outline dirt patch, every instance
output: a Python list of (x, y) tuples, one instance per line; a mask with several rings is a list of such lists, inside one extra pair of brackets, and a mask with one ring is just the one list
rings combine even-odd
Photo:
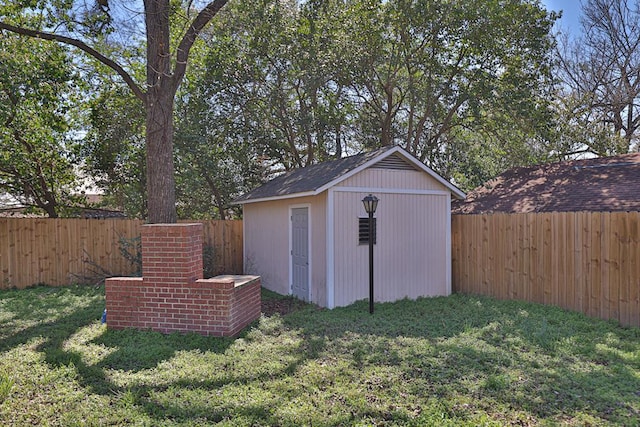
[(266, 316), (271, 316), (277, 313), (282, 316), (288, 314), (292, 312), (297, 311), (308, 305), (308, 304), (300, 300), (293, 298), (284, 298), (280, 299), (271, 298), (267, 299), (263, 299), (261, 305), (261, 309), (262, 313)]

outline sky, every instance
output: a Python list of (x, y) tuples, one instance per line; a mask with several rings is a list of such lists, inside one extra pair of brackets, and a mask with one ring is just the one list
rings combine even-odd
[(580, 0), (540, 0), (547, 10), (559, 11), (563, 10), (563, 16), (559, 23), (561, 28), (569, 31), (572, 36), (578, 35), (581, 29), (580, 20), (581, 9)]

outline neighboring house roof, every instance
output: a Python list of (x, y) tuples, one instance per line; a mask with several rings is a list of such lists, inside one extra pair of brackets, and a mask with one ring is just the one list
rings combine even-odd
[(399, 161), (433, 177), (451, 191), (452, 195), (457, 198), (464, 198), (465, 194), (455, 186), (441, 177), (413, 156), (400, 147), (396, 146), (388, 146), (376, 150), (331, 161), (324, 162), (290, 171), (235, 199), (233, 204), (241, 204), (298, 197), (318, 195), (329, 188), (345, 180), (359, 172), (383, 160), (395, 162)]
[(454, 203), (452, 213), (465, 214), (476, 214), (497, 212), (512, 213), (586, 211), (640, 211), (640, 153), (571, 161), (516, 168), (507, 171), (470, 192), (464, 201)]
[[(24, 206), (7, 194), (0, 194), (0, 218), (46, 218), (47, 216), (43, 210), (36, 209), (37, 214), (29, 211), (33, 207)], [(126, 218), (126, 215), (120, 210), (107, 207), (79, 206), (71, 209), (75, 211), (71, 213), (65, 213), (71, 218), (101, 219), (114, 218)], [(84, 194), (87, 204), (97, 204), (102, 202), (103, 196), (100, 194), (92, 194)]]
[(101, 208), (84, 207), (80, 209), (79, 216), (80, 218), (89, 219), (99, 219), (122, 218), (126, 218), (125, 213), (121, 211)]
[[(76, 212), (64, 217), (68, 218), (99, 219), (122, 218), (126, 218), (126, 215), (120, 211), (99, 208), (83, 207), (77, 207)], [(27, 207), (21, 207), (4, 208), (0, 208), (0, 218), (47, 218), (43, 210), (38, 213), (29, 213)]]
[(41, 212), (40, 214), (34, 213), (26, 213), (26, 208), (21, 206), (14, 207), (4, 207), (0, 208), (0, 218), (41, 218), (46, 217)]

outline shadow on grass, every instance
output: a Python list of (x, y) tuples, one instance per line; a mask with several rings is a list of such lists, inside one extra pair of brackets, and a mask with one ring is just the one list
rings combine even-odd
[[(539, 419), (552, 417), (556, 420), (586, 414), (602, 421), (623, 424), (640, 422), (640, 331), (636, 328), (622, 328), (613, 323), (590, 318), (554, 307), (519, 302), (499, 301), (488, 298), (454, 295), (450, 297), (401, 301), (391, 304), (378, 304), (373, 315), (368, 314), (368, 302), (360, 301), (349, 307), (334, 309), (330, 315), (312, 310), (294, 313), (286, 318), (286, 325), (302, 329), (310, 357), (318, 357), (338, 342), (340, 348), (329, 351), (349, 353), (352, 364), (361, 370), (368, 366), (381, 365), (400, 367), (408, 388), (415, 393), (432, 393), (439, 398), (453, 400), (463, 394), (470, 400), (485, 401), (478, 407), (491, 413), (493, 403), (506, 408), (521, 408)], [(465, 408), (458, 416), (465, 418)]]
[(79, 328), (85, 326), (99, 318), (104, 306), (104, 300), (95, 289), (79, 287), (71, 288), (50, 288), (42, 286), (21, 290), (3, 291), (0, 296), (4, 307), (10, 307), (11, 313), (11, 322), (0, 322), (0, 352), (6, 351), (17, 346), (31, 342), (34, 338), (40, 338), (46, 341), (37, 347), (44, 349), (55, 348)]
[[(119, 372), (126, 376), (149, 375), (173, 368), (169, 365), (182, 353), (194, 354), (202, 356), (224, 355), (234, 343), (245, 343), (248, 347), (253, 340), (246, 335), (256, 327), (257, 322), (234, 338), (205, 337), (195, 334), (161, 334), (156, 332), (131, 330), (113, 331), (97, 324), (104, 307), (104, 297), (101, 290), (78, 287), (53, 289), (43, 287), (18, 291), (14, 294), (5, 292), (0, 298), (13, 309), (5, 324), (0, 323), (4, 338), (0, 342), (0, 350), (5, 351), (24, 345), (32, 344), (34, 350), (42, 354), (45, 362), (54, 369), (72, 366), (76, 371), (75, 381), (89, 393), (106, 396), (118, 407), (130, 405), (160, 423), (165, 419), (181, 420), (188, 423), (195, 419), (217, 422), (229, 417), (229, 413), (258, 421), (267, 418), (273, 409), (272, 404), (237, 402), (230, 401), (214, 410), (208, 405), (186, 404), (178, 400), (161, 401), (155, 397), (169, 389), (189, 391), (195, 389), (212, 393), (229, 384), (263, 383), (293, 374), (307, 358), (305, 353), (294, 354), (271, 369), (257, 369), (254, 362), (237, 371), (232, 360), (222, 363), (215, 375), (205, 372), (202, 378), (192, 377), (163, 381), (135, 382), (125, 385), (113, 381), (112, 373)], [(88, 328), (93, 328), (93, 337), (82, 341), (88, 345), (107, 349), (105, 356), (95, 363), (88, 362), (84, 347), (77, 351), (68, 342), (77, 341), (75, 336)], [(286, 300), (288, 310), (296, 307), (298, 302)], [(21, 324), (14, 323), (21, 318)], [(179, 370), (185, 366), (175, 366)], [(265, 351), (264, 358), (270, 355)]]
[[(286, 331), (298, 333), (301, 340), (294, 357), (276, 368), (252, 374), (231, 371), (212, 380), (195, 383), (191, 381), (174, 381), (168, 386), (215, 396), (227, 388), (241, 385), (250, 393), (267, 393), (263, 404), (236, 401), (230, 397), (220, 406), (206, 403), (187, 405), (180, 401), (159, 401), (152, 396), (161, 389), (154, 387), (137, 388), (138, 402), (149, 413), (179, 421), (195, 419), (217, 422), (234, 417), (243, 417), (248, 423), (274, 422), (284, 424), (275, 411), (300, 393), (317, 394), (318, 383), (305, 383), (306, 366), (317, 362), (324, 366), (318, 376), (335, 376), (336, 359), (344, 358), (355, 372), (369, 372), (385, 366), (399, 371), (400, 389), (417, 399), (433, 398), (443, 402), (443, 410), (450, 419), (474, 421), (468, 417), (473, 413), (484, 412), (497, 421), (505, 408), (535, 420), (546, 419), (555, 422), (574, 419), (622, 424), (639, 422), (640, 394), (640, 352), (639, 331), (588, 318), (552, 307), (463, 296), (379, 304), (373, 317), (368, 312), (368, 304), (363, 302), (330, 311), (305, 306), (282, 317), (282, 331), (272, 331), (271, 339), (287, 339)], [(404, 412), (394, 412), (363, 403), (363, 408), (333, 418), (331, 423), (348, 424), (363, 418), (410, 423), (412, 419)], [(365, 382), (365, 399), (376, 400), (375, 392), (367, 393), (377, 378), (367, 378)], [(250, 342), (253, 335), (267, 327), (259, 325), (243, 338)], [(329, 393), (322, 399), (334, 399), (333, 393)], [(264, 357), (278, 357), (276, 351)]]
[[(157, 422), (208, 423), (240, 418), (247, 424), (285, 424), (279, 412), (301, 396), (336, 403), (332, 424), (349, 424), (359, 419), (415, 421), (412, 415), (375, 406), (372, 402), (386, 392), (417, 407), (434, 398), (448, 418), (472, 422), (471, 413), (486, 413), (496, 420), (505, 408), (556, 422), (582, 415), (602, 423), (635, 424), (640, 406), (640, 332), (550, 307), (458, 295), (377, 305), (374, 315), (369, 315), (367, 301), (329, 311), (283, 301), (296, 309), (282, 316), (277, 309), (272, 316), (265, 316), (235, 339), (138, 331), (103, 331), (90, 339), (90, 344), (110, 348), (110, 353), (96, 363), (87, 363), (84, 355), (64, 345), (76, 332), (97, 322), (105, 303), (97, 291), (87, 291), (85, 301), (70, 308), (56, 292), (37, 291), (29, 298), (41, 300), (42, 306), (63, 313), (3, 336), (1, 352), (37, 340), (37, 348), (51, 367), (75, 365), (78, 382), (92, 393), (108, 396), (117, 406), (131, 406)], [(363, 401), (350, 401), (344, 390), (331, 390), (339, 384), (352, 382), (355, 390), (364, 394)], [(14, 316), (38, 320), (37, 310), (21, 301)], [(113, 371), (132, 378), (127, 382), (113, 382)], [(395, 375), (388, 385), (381, 376), (391, 371)], [(316, 423), (311, 402), (309, 420), (300, 423)], [(86, 291), (77, 291), (81, 300)]]
[[(106, 330), (91, 343), (117, 349), (99, 363), (91, 366), (85, 364), (80, 353), (65, 348), (65, 343), (78, 331), (92, 324), (96, 324), (104, 309), (104, 299), (103, 292), (91, 287), (52, 288), (43, 286), (20, 290), (3, 291), (1, 296), (4, 303), (10, 305), (12, 314), (10, 320), (19, 319), (30, 326), (17, 327), (9, 322), (5, 324), (0, 323), (0, 330), (3, 337), (0, 341), (0, 353), (36, 341), (35, 350), (44, 354), (45, 361), (54, 368), (72, 364), (77, 369), (80, 383), (95, 393), (104, 394), (116, 394), (122, 391), (107, 379), (104, 372), (105, 368), (124, 371), (135, 372), (156, 367), (160, 363), (169, 360), (179, 351), (191, 351), (223, 353), (236, 339), (242, 337), (246, 332), (234, 338), (215, 338), (205, 337), (195, 334), (172, 334), (164, 335), (156, 332), (131, 330), (115, 331)], [(16, 332), (10, 332), (11, 325), (15, 327)]]

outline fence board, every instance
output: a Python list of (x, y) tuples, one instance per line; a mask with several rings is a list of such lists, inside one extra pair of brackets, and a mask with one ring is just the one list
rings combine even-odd
[(630, 253), (629, 292), (630, 300), (629, 315), (630, 317), (629, 324), (634, 325), (640, 324), (640, 234), (640, 213), (636, 212), (633, 217), (629, 218)]
[(455, 215), (452, 222), (453, 291), (489, 295), (504, 299), (517, 299), (555, 305), (605, 319), (613, 319), (624, 325), (640, 326), (640, 212), (624, 213), (570, 212), (566, 213), (463, 215)]
[[(138, 220), (110, 219), (54, 219), (32, 218), (0, 218), (0, 289), (13, 288), (22, 288), (40, 283), (57, 286), (101, 278), (98, 269), (102, 269), (110, 275), (125, 276), (133, 274), (136, 269), (120, 253), (120, 237), (129, 239), (139, 236), (143, 222)], [(221, 273), (239, 274), (243, 272), (242, 221), (197, 221), (203, 223), (203, 244), (210, 247), (215, 255), (214, 271)]]
[(620, 260), (619, 265), (620, 270), (619, 281), (619, 301), (620, 299), (619, 314), (621, 323), (629, 324), (630, 320), (629, 286), (630, 278), (629, 272), (630, 258), (630, 242), (628, 226), (628, 217), (617, 215), (617, 219), (619, 224), (619, 233), (618, 237), (620, 240), (619, 250), (620, 249), (618, 259)]

